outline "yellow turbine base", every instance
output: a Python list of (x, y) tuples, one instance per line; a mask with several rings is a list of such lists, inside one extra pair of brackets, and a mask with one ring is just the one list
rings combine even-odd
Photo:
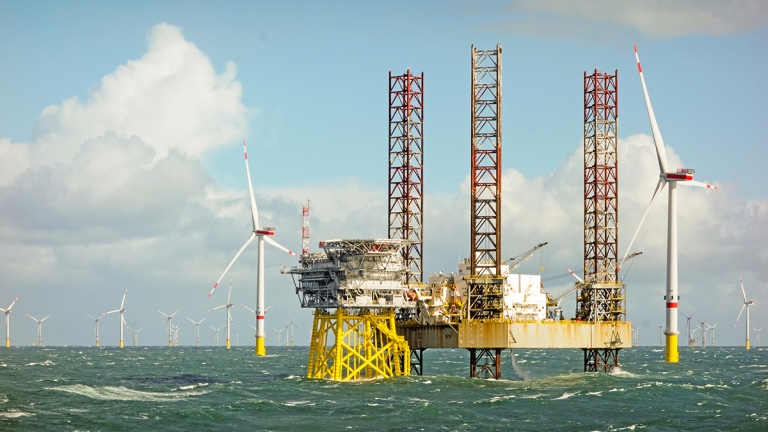
[(230, 349), (231, 346), (230, 341), (228, 338), (226, 341), (226, 349)]
[(675, 363), (679, 362), (678, 339), (678, 335), (666, 335), (665, 361), (671, 363)]
[(121, 349), (124, 348), (124, 341), (122, 340), (120, 340), (120, 342), (119, 346)]
[(350, 381), (410, 375), (410, 351), (407, 341), (396, 333), (394, 310), (380, 311), (364, 310), (358, 313), (351, 313), (343, 308), (338, 308), (335, 313), (322, 313), (319, 309), (315, 310), (306, 377), (316, 379), (327, 379), (337, 381)]
[(257, 336), (256, 339), (256, 347), (255, 354), (259, 356), (264, 356), (266, 355), (265, 342), (264, 337)]
[(95, 344), (96, 347), (100, 346), (99, 345), (98, 340)]
[(750, 348), (750, 340), (747, 339), (746, 342), (746, 349), (749, 350)]
[(10, 338), (6, 338), (6, 348), (10, 348)]

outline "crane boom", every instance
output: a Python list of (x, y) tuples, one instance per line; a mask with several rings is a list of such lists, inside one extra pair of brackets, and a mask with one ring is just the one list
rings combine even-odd
[(519, 268), (524, 263), (535, 254), (536, 250), (537, 251), (548, 244), (548, 242), (544, 242), (537, 245), (531, 249), (515, 257), (509, 259), (510, 262), (508, 270), (504, 272), (504, 276), (513, 272)]
[[(548, 301), (548, 306), (559, 306), (560, 301), (566, 296), (582, 286), (586, 283), (573, 272), (574, 271), (569, 270), (569, 272), (563, 275), (572, 274), (578, 281), (570, 288), (563, 293), (551, 299), (547, 293)], [(617, 263), (609, 268), (609, 270), (613, 268), (618, 268), (627, 262), (636, 257), (642, 254), (644, 252), (635, 252), (618, 261)]]

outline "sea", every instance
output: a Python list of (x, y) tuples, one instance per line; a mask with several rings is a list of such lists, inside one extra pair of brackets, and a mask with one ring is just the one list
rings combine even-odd
[(425, 350), (423, 375), (347, 383), (305, 378), (308, 347), (270, 347), (266, 357), (255, 357), (253, 347), (130, 347), (14, 347), (0, 350), (0, 431), (70, 430), (142, 430), (181, 431), (204, 430), (329, 431), (444, 431), (548, 430), (589, 431), (652, 430), (768, 430), (768, 350), (761, 348), (725, 347), (681, 348), (679, 364), (667, 364), (661, 347), (637, 347), (620, 351), (621, 368), (612, 374), (583, 372), (583, 353), (579, 350), (549, 349), (523, 349), (503, 351), (502, 380), (469, 379), (469, 356), (467, 350)]

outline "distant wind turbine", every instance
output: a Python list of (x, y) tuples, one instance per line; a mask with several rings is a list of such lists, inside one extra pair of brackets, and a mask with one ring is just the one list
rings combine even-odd
[(757, 338), (757, 347), (760, 347), (760, 340), (759, 336), (760, 332), (761, 331), (763, 327), (762, 327), (759, 329), (752, 327), (756, 332)]
[(230, 336), (230, 327), (231, 315), (230, 308), (234, 305), (230, 303), (232, 284), (233, 280), (230, 283), (229, 291), (226, 303), (222, 305), (210, 309), (206, 312), (211, 312), (218, 309), (222, 308), (226, 308), (226, 344), (225, 342), (226, 349), (231, 349)]
[(200, 347), (199, 336), (199, 326), (207, 317), (200, 321), (201, 322), (196, 322), (191, 319), (192, 318), (187, 317), (187, 319), (191, 321), (196, 326), (195, 329), (196, 346)]
[(219, 331), (224, 327), (221, 327), (217, 329), (210, 326), (211, 329), (215, 331), (215, 345), (218, 346), (219, 346), (219, 337), (218, 339)]
[(89, 317), (95, 321), (95, 327), (94, 331), (95, 339), (95, 346), (98, 347), (99, 345), (99, 330), (98, 323), (100, 319), (106, 315), (106, 313), (102, 313), (98, 318), (94, 317), (87, 313), (83, 312), (85, 314)]
[(38, 325), (37, 327), (38, 345), (40, 347), (42, 347), (42, 324), (47, 318), (51, 316), (51, 314), (50, 314), (41, 320), (39, 320), (35, 318), (28, 314), (25, 314), (28, 316), (32, 319), (36, 321)]
[(10, 324), (9, 317), (13, 307), (17, 301), (19, 297), (16, 297), (9, 307), (5, 309), (0, 308), (0, 311), (5, 313), (6, 331), (6, 348), (10, 348)]
[(749, 336), (750, 322), (749, 307), (755, 304), (753, 300), (747, 300), (742, 280), (740, 275), (740, 283), (744, 302), (741, 310), (734, 326), (734, 327), (738, 324), (738, 320), (746, 307), (746, 349), (749, 350), (750, 348), (750, 340)]
[(124, 348), (124, 340), (123, 336), (124, 334), (123, 329), (126, 323), (124, 319), (123, 315), (126, 310), (124, 307), (124, 304), (127, 292), (127, 287), (126, 287), (123, 298), (121, 302), (120, 309), (106, 312), (103, 314), (120, 313), (120, 323), (119, 327), (120, 329), (120, 333), (119, 348)]
[(176, 314), (181, 310), (181, 308), (177, 310), (177, 311), (170, 315), (167, 315), (158, 309), (154, 309), (157, 311), (167, 318), (167, 333), (169, 338), (168, 341), (168, 346), (171, 347), (172, 345), (172, 317)]

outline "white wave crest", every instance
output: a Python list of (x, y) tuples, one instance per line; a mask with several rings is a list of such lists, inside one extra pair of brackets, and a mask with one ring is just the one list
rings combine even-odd
[(92, 387), (80, 384), (49, 388), (47, 389), (51, 390), (62, 391), (80, 395), (99, 400), (143, 401), (166, 402), (172, 402), (181, 400), (191, 396), (196, 396), (208, 393), (207, 391), (163, 393), (157, 392), (148, 392), (130, 389), (123, 386), (116, 387), (108, 386), (96, 386)]
[(566, 399), (578, 394), (580, 392), (568, 393), (566, 392), (561, 396), (557, 398), (551, 399), (554, 400), (561, 400)]
[(12, 418), (16, 418), (29, 416), (33, 416), (34, 414), (29, 413), (21, 411), (15, 409), (11, 409), (11, 410), (3, 412), (0, 412), (0, 417)]

